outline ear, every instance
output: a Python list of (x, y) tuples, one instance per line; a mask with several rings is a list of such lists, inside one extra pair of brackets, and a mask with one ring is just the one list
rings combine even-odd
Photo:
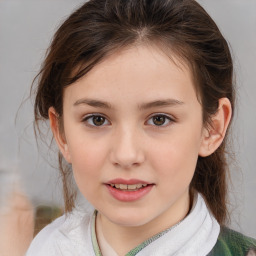
[(59, 120), (59, 116), (53, 107), (50, 107), (48, 111), (48, 114), (50, 122), (50, 126), (53, 133), (54, 137), (59, 149), (61, 152), (63, 156), (68, 163), (71, 163), (71, 159), (67, 142), (66, 141), (63, 129), (61, 129)]
[(210, 127), (205, 127), (203, 131), (202, 140), (200, 147), (199, 154), (199, 156), (205, 157), (211, 155), (221, 144), (224, 138), (231, 119), (232, 113), (232, 108), (229, 99), (225, 98), (221, 98), (219, 101), (219, 105), (218, 110), (216, 114), (212, 116), (211, 120), (211, 124)]

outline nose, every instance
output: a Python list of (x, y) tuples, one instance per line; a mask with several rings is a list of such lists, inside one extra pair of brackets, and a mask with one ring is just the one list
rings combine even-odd
[(120, 167), (124, 169), (129, 169), (133, 167), (141, 165), (144, 162), (145, 158), (145, 153), (143, 149), (143, 144), (141, 139), (141, 136), (137, 130), (131, 128), (125, 127), (117, 130), (112, 141), (113, 143), (111, 148), (112, 148), (110, 156), (111, 160), (112, 163), (116, 166)]

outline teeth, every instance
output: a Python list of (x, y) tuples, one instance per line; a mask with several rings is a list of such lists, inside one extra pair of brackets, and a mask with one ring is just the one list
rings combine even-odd
[[(144, 185), (140, 184), (136, 184), (136, 188), (138, 189), (142, 187)], [(145, 184), (145, 186), (146, 186), (146, 185)]]
[(110, 184), (112, 188), (113, 187), (114, 187), (118, 189), (125, 190), (135, 190), (139, 189), (143, 187), (145, 187), (148, 185), (146, 184), (134, 184), (130, 185), (124, 184)]
[(135, 184), (131, 185), (128, 185), (128, 189), (130, 190), (131, 188), (133, 190), (137, 188), (137, 185)]
[(122, 184), (120, 184), (120, 185), (120, 189), (124, 190), (125, 188), (127, 191), (128, 185)]

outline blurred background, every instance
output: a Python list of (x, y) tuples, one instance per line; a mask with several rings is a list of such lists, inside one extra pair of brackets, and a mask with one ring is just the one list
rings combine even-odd
[[(29, 98), (30, 89), (33, 79), (38, 72), (46, 50), (54, 32), (63, 20), (84, 1), (78, 0), (0, 0), (0, 189), (0, 196), (4, 197), (10, 180), (9, 172), (19, 181), (35, 207), (42, 205), (62, 207), (63, 203), (61, 192), (61, 183), (57, 169), (57, 163), (54, 154), (45, 147), (39, 143), (39, 150), (35, 138), (33, 128), (33, 109), (32, 102)], [(230, 210), (232, 214), (231, 226), (237, 230), (256, 238), (256, 99), (256, 0), (223, 0), (219, 1), (207, 0), (200, 0), (199, 2), (209, 13), (215, 21), (231, 46), (235, 65), (237, 90), (237, 107), (233, 127), (233, 141), (236, 158), (230, 158), (231, 166), (230, 170), (233, 185), (230, 189)]]

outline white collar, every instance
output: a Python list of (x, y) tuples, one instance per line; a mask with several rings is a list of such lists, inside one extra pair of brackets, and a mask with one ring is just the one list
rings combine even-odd
[[(196, 194), (194, 198), (192, 209), (188, 215), (177, 225), (159, 233), (141, 244), (129, 252), (126, 256), (134, 256), (132, 255), (140, 256), (144, 255), (151, 256), (165, 255), (172, 256), (205, 256), (210, 252), (216, 243), (220, 230), (220, 226), (208, 209), (203, 198), (200, 194)], [(116, 252), (113, 249), (107, 242), (101, 232), (97, 239), (101, 242), (101, 250), (104, 256), (117, 256)], [(99, 252), (99, 246), (94, 244), (94, 248), (97, 247), (96, 251)], [(92, 237), (96, 235), (92, 233)]]

